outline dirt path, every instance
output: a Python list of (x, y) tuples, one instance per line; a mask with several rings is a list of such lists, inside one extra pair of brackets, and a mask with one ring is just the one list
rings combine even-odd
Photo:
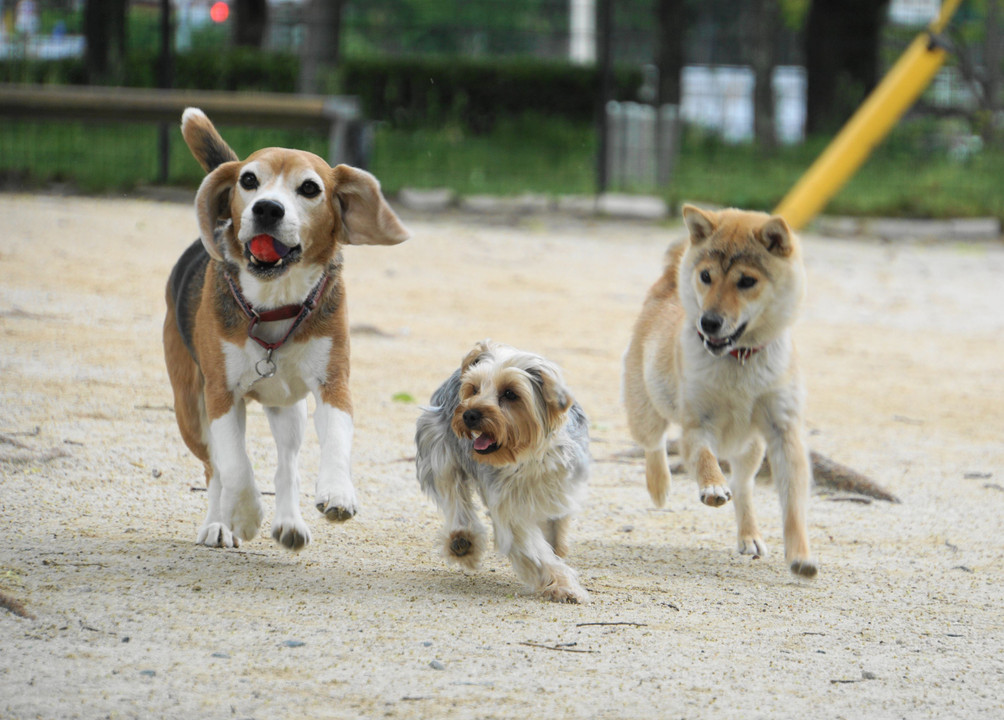
[[(781, 557), (779, 512), (774, 491), (761, 487), (756, 500), (771, 555), (757, 562), (735, 554), (732, 510), (701, 507), (692, 480), (677, 476), (665, 511), (651, 508), (619, 403), (619, 363), (629, 330), (673, 228), (532, 217), (518, 224), (472, 218), (407, 218), (416, 237), (398, 248), (348, 248), (346, 277), (353, 327), (354, 473), (363, 511), (347, 525), (327, 524), (310, 505), (318, 449), (311, 431), (303, 452), (304, 508), (315, 543), (298, 556), (280, 549), (266, 532), (237, 551), (210, 550), (193, 544), (206, 504), (199, 468), (178, 437), (160, 345), (164, 282), (176, 257), (197, 233), (189, 205), (0, 194), (0, 593), (29, 618), (0, 610), (0, 718), (340, 718), (1001, 717), (1004, 712), (1004, 623), (999, 590), (1004, 582), (1004, 312), (1004, 245), (829, 240), (805, 237), (811, 296), (797, 333), (809, 385), (808, 420), (813, 448), (874, 477), (904, 501), (898, 505), (817, 494), (810, 505), (810, 531), (822, 572), (812, 583), (791, 577)], [(507, 562), (492, 557), (480, 573), (468, 575), (448, 566), (433, 550), (440, 519), (414, 479), (412, 434), (419, 407), (476, 340), (486, 336), (539, 352), (558, 362), (592, 422), (594, 464), (588, 506), (575, 525), (571, 558), (594, 601), (586, 606), (559, 606), (522, 595)], [(262, 489), (270, 490), (274, 451), (260, 407), (249, 412), (250, 450)]]

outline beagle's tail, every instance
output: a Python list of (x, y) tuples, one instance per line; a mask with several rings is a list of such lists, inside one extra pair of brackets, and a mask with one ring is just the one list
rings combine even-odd
[(226, 162), (239, 160), (238, 156), (223, 139), (203, 111), (197, 108), (185, 108), (182, 117), (181, 130), (185, 141), (193, 155), (206, 172), (210, 172), (220, 165)]

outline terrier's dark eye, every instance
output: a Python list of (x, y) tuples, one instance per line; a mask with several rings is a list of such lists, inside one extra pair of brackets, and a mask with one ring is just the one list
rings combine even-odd
[(253, 190), (259, 187), (259, 182), (255, 174), (249, 171), (242, 174), (239, 181), (242, 188), (246, 190)]
[(312, 180), (307, 180), (302, 183), (298, 189), (299, 193), (308, 199), (316, 197), (321, 192), (320, 188), (316, 182)]
[(757, 284), (757, 279), (751, 276), (743, 275), (739, 280), (737, 284), (738, 288), (743, 289), (747, 289), (751, 288)]
[(700, 280), (705, 284), (711, 284), (711, 273), (707, 270), (703, 270), (700, 274)]
[(519, 399), (518, 395), (513, 391), (511, 389), (507, 389), (501, 394), (500, 399), (511, 402), (515, 401)]

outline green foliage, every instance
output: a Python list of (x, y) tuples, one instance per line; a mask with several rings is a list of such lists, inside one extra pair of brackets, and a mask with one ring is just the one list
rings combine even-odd
[[(474, 133), (490, 132), (498, 119), (519, 117), (526, 113), (563, 118), (568, 121), (588, 122), (594, 117), (596, 91), (600, 83), (596, 70), (568, 64), (527, 59), (494, 62), (425, 57), (357, 59), (344, 61), (340, 71), (340, 88), (343, 93), (360, 97), (367, 117), (388, 121), (402, 128), (434, 127), (456, 121)], [(633, 98), (641, 81), (640, 72), (623, 70), (616, 75), (615, 94), (617, 99)]]

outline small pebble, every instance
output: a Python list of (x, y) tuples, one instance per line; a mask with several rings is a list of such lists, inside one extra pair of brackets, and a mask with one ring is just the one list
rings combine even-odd
[(422, 645), (425, 647), (429, 647), (433, 645), (434, 644), (430, 641), (423, 641)]
[(223, 659), (229, 659), (230, 656), (227, 653), (223, 652), (216, 652), (212, 653), (211, 657)]
[(434, 660), (429, 663), (429, 667), (435, 670), (445, 670), (444, 664), (438, 660)]
[(282, 643), (283, 646), (291, 648), (300, 647), (306, 644), (302, 641), (296, 640), (287, 640)]
[(143, 676), (149, 677), (153, 677), (157, 674), (155, 670), (142, 670), (139, 674)]

